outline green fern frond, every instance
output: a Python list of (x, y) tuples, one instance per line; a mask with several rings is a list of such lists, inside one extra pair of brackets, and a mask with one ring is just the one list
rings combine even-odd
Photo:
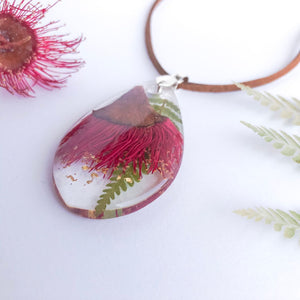
[(235, 83), (237, 87), (246, 92), (248, 95), (253, 96), (253, 98), (261, 103), (262, 105), (267, 106), (273, 111), (281, 111), (281, 117), (288, 119), (293, 119), (293, 123), (296, 125), (300, 125), (300, 101), (296, 98), (287, 99), (281, 96), (275, 96), (267, 92), (260, 92), (253, 89), (243, 84), (239, 83)]
[(180, 111), (179, 107), (172, 102), (168, 100), (160, 98), (160, 97), (149, 98), (150, 103), (155, 104), (166, 104), (164, 105), (168, 107), (172, 110), (180, 115)]
[[(121, 191), (126, 192), (128, 188), (133, 186), (135, 182), (140, 182), (141, 178), (138, 171), (134, 171), (132, 164), (130, 164), (124, 171), (123, 168), (119, 168), (114, 171), (111, 178), (109, 182), (103, 190), (98, 201), (97, 200), (97, 205), (95, 208), (95, 213), (96, 217), (100, 216), (105, 210), (107, 205), (108, 205), (112, 202), (110, 201), (115, 199), (116, 195), (120, 195)], [(143, 174), (148, 174), (147, 168), (144, 163), (141, 170)]]
[(156, 97), (154, 98), (150, 98), (149, 101), (153, 108), (160, 114), (169, 118), (173, 123), (180, 132), (182, 127), (182, 122), (181, 115), (179, 107), (172, 102), (166, 99), (158, 98), (160, 97)]
[(170, 109), (166, 107), (164, 107), (157, 105), (152, 105), (152, 106), (155, 110), (161, 114), (170, 118), (173, 122), (177, 122), (181, 124), (182, 124), (182, 121), (180, 117)]
[(263, 126), (255, 126), (249, 123), (242, 121), (240, 122), (251, 129), (260, 136), (264, 138), (265, 141), (270, 142), (272, 143), (274, 148), (279, 149), (283, 155), (292, 157), (292, 158), (296, 163), (300, 163), (300, 137), (296, 135), (290, 135), (283, 131), (276, 131), (273, 129), (269, 129)]
[(259, 207), (261, 208), (250, 209), (252, 208), (247, 209), (237, 210), (233, 212), (239, 215), (246, 217), (249, 219), (253, 219), (253, 218), (257, 221), (265, 220), (265, 224), (273, 224), (274, 230), (279, 231), (284, 230), (284, 236), (291, 239), (300, 228), (300, 215), (294, 211), (285, 212), (279, 209), (274, 210), (270, 208), (266, 209), (267, 208)]

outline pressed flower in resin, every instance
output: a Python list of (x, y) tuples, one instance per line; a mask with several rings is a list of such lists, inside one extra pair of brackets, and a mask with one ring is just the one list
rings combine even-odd
[(55, 156), (54, 171), (54, 181), (60, 196), (66, 205), (74, 211), (84, 216), (95, 218), (115, 217), (131, 213), (145, 206), (155, 199), (171, 184), (177, 173), (181, 162), (183, 147), (183, 141), (180, 112), (172, 97), (168, 100), (161, 95), (150, 93), (142, 86), (137, 86), (111, 103), (99, 109), (94, 110), (75, 125), (62, 140)]
[(64, 40), (65, 35), (52, 35), (49, 33), (57, 31), (60, 27), (57, 22), (53, 22), (43, 25), (39, 24), (45, 14), (53, 5), (44, 7), (39, 3), (35, 3), (32, 1), (10, 1), (4, 0), (0, 2), (0, 86), (4, 88), (11, 93), (16, 93), (25, 96), (30, 96), (34, 94), (33, 86), (38, 85), (48, 89), (59, 88), (64, 86), (68, 77), (82, 66), (83, 61), (79, 59), (66, 59), (65, 55), (75, 53), (77, 48), (82, 41), (82, 37), (71, 40)]

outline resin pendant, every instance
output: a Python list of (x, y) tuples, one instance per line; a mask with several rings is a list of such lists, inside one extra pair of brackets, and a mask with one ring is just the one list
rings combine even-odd
[(77, 122), (73, 128), (63, 138), (57, 150), (54, 161), (53, 174), (54, 182), (59, 196), (67, 208), (85, 217), (94, 218), (110, 218), (129, 214), (147, 205), (163, 193), (173, 181), (180, 167), (183, 150), (183, 134), (181, 116), (174, 93), (174, 87), (152, 84), (144, 86), (137, 86), (120, 96), (113, 99), (104, 105), (94, 110)]

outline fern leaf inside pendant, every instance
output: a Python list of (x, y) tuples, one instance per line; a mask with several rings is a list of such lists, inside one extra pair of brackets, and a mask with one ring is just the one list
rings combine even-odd
[(143, 86), (137, 86), (120, 96), (113, 99), (103, 106), (94, 110), (77, 122), (73, 128), (63, 138), (57, 150), (55, 157), (53, 171), (54, 182), (59, 195), (64, 204), (73, 211), (83, 216), (91, 218), (109, 218), (129, 214), (147, 205), (163, 193), (173, 181), (179, 169), (183, 151), (183, 134), (181, 116), (174, 93), (174, 87), (162, 87), (154, 84)]

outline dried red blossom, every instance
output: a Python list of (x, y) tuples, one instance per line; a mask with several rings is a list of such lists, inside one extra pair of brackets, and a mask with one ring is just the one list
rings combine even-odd
[(182, 156), (183, 140), (182, 135), (170, 119), (157, 113), (151, 106), (142, 86), (137, 86), (124, 95), (113, 103), (101, 109), (94, 111), (85, 118), (68, 133), (62, 141), (57, 154), (65, 166), (67, 166), (82, 160), (89, 165), (89, 170), (91, 171), (103, 168), (114, 169), (121, 165), (125, 168), (131, 163), (133, 164), (133, 169), (139, 172), (140, 176), (143, 163), (147, 166), (148, 173), (152, 173), (158, 171), (164, 176), (172, 178), (176, 175)]
[(45, 25), (38, 26), (39, 22), (43, 19), (45, 13), (57, 3), (44, 7), (39, 3), (35, 3), (31, 0), (12, 1), (2, 0), (0, 4), (0, 86), (4, 88), (12, 94), (16, 93), (25, 96), (30, 96), (34, 93), (33, 86), (38, 85), (47, 89), (60, 88), (64, 86), (70, 74), (77, 71), (83, 64), (83, 60), (65, 59), (64, 55), (76, 53), (76, 49), (82, 41), (82, 37), (71, 40), (63, 40), (66, 35), (48, 35), (48, 33), (58, 30), (61, 26), (56, 22), (51, 22)]

